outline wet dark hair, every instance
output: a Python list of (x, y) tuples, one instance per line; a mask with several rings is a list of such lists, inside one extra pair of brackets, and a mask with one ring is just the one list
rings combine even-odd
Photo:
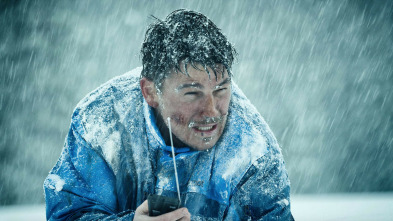
[[(193, 68), (198, 69), (196, 65), (198, 64), (202, 65), (204, 69), (210, 77), (208, 67), (212, 69), (217, 78), (217, 71), (224, 75), (223, 67), (227, 70), (228, 76), (232, 75), (231, 70), (232, 64), (236, 55), (236, 51), (232, 45), (218, 27), (208, 18), (203, 14), (193, 11), (182, 9), (174, 11), (168, 15), (164, 21), (158, 19), (154, 17), (156, 21), (148, 27), (142, 47), (141, 52), (143, 67), (141, 76), (153, 81), (159, 89), (164, 79), (168, 77), (172, 70), (188, 75), (187, 64), (191, 64)], [(184, 65), (185, 74), (181, 69), (180, 65)]]

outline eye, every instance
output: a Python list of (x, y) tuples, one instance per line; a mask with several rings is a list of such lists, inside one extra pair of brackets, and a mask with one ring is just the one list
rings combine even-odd
[(187, 92), (183, 95), (187, 95), (196, 96), (198, 95), (198, 92)]
[(198, 99), (202, 96), (201, 93), (202, 92), (195, 91), (192, 91), (184, 93), (184, 97), (185, 101), (194, 101)]
[(221, 88), (216, 90), (215, 89), (215, 93), (222, 93), (226, 91), (228, 89), (226, 88)]

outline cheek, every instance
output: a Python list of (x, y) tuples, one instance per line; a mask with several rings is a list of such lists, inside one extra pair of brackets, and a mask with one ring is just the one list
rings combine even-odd
[(179, 125), (184, 125), (186, 122), (185, 116), (181, 113), (180, 112), (176, 112), (171, 114), (171, 119), (173, 119), (176, 124)]
[(170, 114), (171, 116), (171, 117), (177, 124), (188, 125), (193, 118), (198, 115), (200, 111), (199, 110), (198, 105), (190, 105), (185, 104), (181, 105), (178, 105), (178, 107), (171, 109), (174, 111)]
[(217, 108), (220, 112), (223, 115), (227, 114), (229, 107), (230, 99), (230, 95), (222, 99), (218, 102), (218, 106)]

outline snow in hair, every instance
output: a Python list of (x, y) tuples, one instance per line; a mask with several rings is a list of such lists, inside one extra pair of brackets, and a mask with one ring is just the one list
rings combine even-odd
[[(208, 18), (200, 13), (183, 9), (180, 9), (170, 13), (164, 21), (158, 19), (154, 17), (156, 21), (148, 27), (141, 51), (143, 67), (141, 75), (152, 81), (159, 86), (172, 70), (180, 71), (184, 74), (188, 74), (187, 69), (187, 64), (191, 65), (195, 68), (197, 64), (201, 64), (209, 75), (208, 67), (212, 69), (216, 77), (219, 67), (225, 68), (231, 77), (231, 69), (233, 61), (236, 55), (235, 49), (218, 27)], [(185, 72), (182, 71), (180, 65), (184, 65)], [(225, 73), (222, 69), (219, 73)]]

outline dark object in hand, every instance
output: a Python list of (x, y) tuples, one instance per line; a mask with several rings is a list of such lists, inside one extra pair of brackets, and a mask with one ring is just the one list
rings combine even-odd
[(149, 194), (148, 199), (149, 216), (158, 216), (175, 210), (179, 208), (180, 208), (180, 203), (178, 199), (176, 198), (169, 197), (158, 195), (150, 195)]

